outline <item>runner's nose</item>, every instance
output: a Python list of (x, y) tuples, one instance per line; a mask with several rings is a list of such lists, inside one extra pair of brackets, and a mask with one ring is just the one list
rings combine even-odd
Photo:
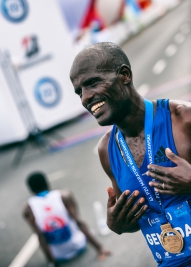
[(89, 90), (82, 88), (82, 98), (81, 96), (82, 105), (87, 109), (88, 104), (90, 104), (94, 96), (93, 92)]

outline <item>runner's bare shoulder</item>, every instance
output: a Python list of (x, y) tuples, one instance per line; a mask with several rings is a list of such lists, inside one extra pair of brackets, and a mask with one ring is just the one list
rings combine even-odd
[(113, 176), (110, 165), (108, 153), (108, 145), (110, 137), (111, 131), (110, 129), (100, 140), (98, 144), (98, 152), (101, 164), (104, 170), (110, 178), (111, 179), (113, 179)]
[(105, 133), (99, 141), (98, 144), (98, 152), (99, 156), (103, 156), (101, 155), (107, 156), (108, 154), (108, 145), (110, 137), (111, 131), (110, 129), (109, 131)]
[(68, 189), (63, 189), (60, 191), (62, 199), (66, 199), (65, 200), (72, 198), (72, 192)]
[(179, 123), (183, 124), (187, 126), (190, 125), (191, 128), (191, 102), (184, 101), (178, 100), (170, 100), (169, 102), (171, 114), (172, 119), (176, 120), (177, 123)]

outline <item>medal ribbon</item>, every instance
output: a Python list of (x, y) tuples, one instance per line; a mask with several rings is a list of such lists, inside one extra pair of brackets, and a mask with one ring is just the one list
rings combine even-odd
[[(148, 201), (151, 208), (160, 215), (160, 219), (162, 224), (167, 222), (167, 220), (164, 212), (161, 206), (161, 201), (159, 193), (155, 191), (155, 196), (153, 193), (141, 173), (132, 155), (128, 146), (125, 141), (123, 136), (120, 130), (119, 129), (117, 134), (118, 142), (123, 153), (126, 161), (131, 171), (134, 175), (136, 177), (137, 181), (140, 186), (140, 192), (145, 196)], [(153, 152), (152, 154), (153, 148), (152, 139), (153, 117), (153, 106), (152, 102), (145, 99), (144, 98), (145, 108), (145, 131), (146, 149), (146, 153), (149, 164), (153, 163)]]

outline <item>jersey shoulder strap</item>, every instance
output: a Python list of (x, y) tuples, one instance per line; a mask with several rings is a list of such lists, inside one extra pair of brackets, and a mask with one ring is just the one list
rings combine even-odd
[(165, 108), (165, 109), (169, 110), (169, 99), (157, 99), (157, 107)]

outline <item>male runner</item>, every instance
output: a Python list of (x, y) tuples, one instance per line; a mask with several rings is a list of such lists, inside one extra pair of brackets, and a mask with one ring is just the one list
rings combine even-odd
[(141, 230), (153, 254), (155, 260), (160, 267), (176, 267), (191, 266), (191, 215), (189, 203), (191, 199), (191, 103), (182, 101), (167, 100), (149, 101), (143, 98), (135, 89), (133, 83), (131, 65), (125, 53), (116, 45), (112, 43), (99, 43), (83, 49), (76, 57), (71, 68), (70, 75), (75, 91), (80, 97), (83, 105), (96, 119), (100, 126), (114, 125), (112, 130), (105, 134), (99, 143), (99, 156), (103, 168), (111, 180), (113, 188), (108, 188), (109, 197), (107, 215), (107, 222), (110, 229), (119, 234)]
[(27, 178), (27, 185), (34, 195), (29, 199), (27, 204), (23, 211), (23, 216), (32, 228), (39, 238), (40, 245), (51, 267), (61, 263), (72, 259), (82, 253), (86, 247), (86, 240), (90, 242), (97, 251), (99, 260), (103, 260), (112, 253), (109, 251), (105, 250), (100, 243), (90, 231), (79, 215), (76, 202), (70, 191), (66, 190), (62, 191), (54, 190), (50, 190), (45, 174), (38, 172), (33, 172)]

